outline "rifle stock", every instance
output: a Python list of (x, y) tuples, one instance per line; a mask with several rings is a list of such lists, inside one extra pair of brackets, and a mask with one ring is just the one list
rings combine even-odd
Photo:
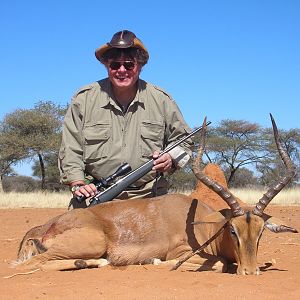
[[(129, 186), (145, 175), (152, 170), (154, 161), (154, 159), (152, 159), (147, 162), (138, 168), (132, 171), (109, 187), (103, 191), (99, 192), (97, 195), (90, 199), (90, 206), (106, 202), (111, 201)], [(202, 130), (203, 126), (201, 126), (193, 131), (189, 134), (172, 145), (168, 147), (160, 153), (159, 157), (173, 149), (183, 142), (191, 137), (201, 130)], [(207, 127), (212, 122), (207, 122), (206, 125)]]

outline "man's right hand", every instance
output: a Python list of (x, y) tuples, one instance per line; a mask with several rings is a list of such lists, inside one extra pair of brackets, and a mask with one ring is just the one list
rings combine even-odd
[(71, 187), (76, 187), (74, 193), (73, 191), (73, 196), (76, 197), (80, 197), (84, 195), (87, 198), (95, 196), (95, 195), (97, 191), (96, 187), (93, 183), (87, 184), (81, 181), (77, 181), (79, 182), (72, 182), (72, 184), (70, 186), (71, 190), (73, 188)]

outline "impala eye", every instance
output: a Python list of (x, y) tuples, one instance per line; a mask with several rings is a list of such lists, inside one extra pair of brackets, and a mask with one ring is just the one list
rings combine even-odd
[(238, 235), (233, 226), (230, 226), (229, 229), (230, 234), (232, 239), (236, 244), (236, 245), (239, 249), (240, 245), (239, 239)]
[(233, 227), (231, 225), (230, 230), (231, 235), (237, 236), (236, 235), (236, 233)]

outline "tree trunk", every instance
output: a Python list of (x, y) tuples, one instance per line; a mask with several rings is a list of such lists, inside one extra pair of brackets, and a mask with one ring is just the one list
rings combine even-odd
[(44, 190), (45, 190), (45, 167), (42, 155), (39, 153), (38, 152), (39, 161), (41, 169), (41, 189)]
[(237, 168), (234, 168), (230, 169), (230, 174), (227, 182), (229, 187), (231, 186), (231, 183), (235, 174), (237, 170)]
[(0, 176), (0, 194), (4, 193), (3, 186), (3, 181), (2, 183), (3, 177), (2, 173)]

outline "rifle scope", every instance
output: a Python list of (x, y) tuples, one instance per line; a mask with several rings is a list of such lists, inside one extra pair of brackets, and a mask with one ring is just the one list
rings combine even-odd
[[(109, 186), (117, 177), (125, 175), (131, 171), (132, 170), (131, 166), (127, 163), (125, 163), (119, 167), (116, 171), (116, 172), (106, 178), (101, 178), (98, 180), (96, 180), (95, 185), (97, 189), (97, 191), (101, 191), (102, 188), (108, 188)], [(77, 196), (76, 199), (80, 202), (84, 201), (86, 198), (85, 194), (81, 196)]]

